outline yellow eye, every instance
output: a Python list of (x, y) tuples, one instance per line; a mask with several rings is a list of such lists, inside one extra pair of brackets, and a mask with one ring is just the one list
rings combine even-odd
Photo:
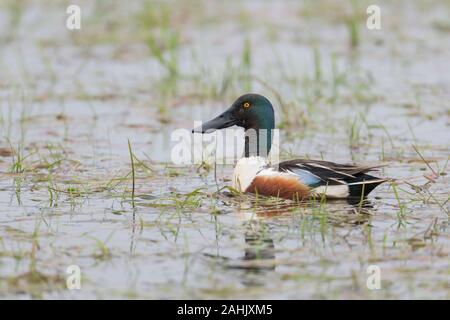
[(246, 102), (243, 104), (244, 109), (245, 108), (249, 108), (250, 107), (250, 103)]

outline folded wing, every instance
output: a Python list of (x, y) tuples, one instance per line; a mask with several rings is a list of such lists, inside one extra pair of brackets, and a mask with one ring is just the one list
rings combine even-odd
[(300, 181), (310, 187), (313, 194), (323, 194), (332, 198), (339, 198), (367, 196), (376, 186), (388, 180), (379, 178), (366, 173), (372, 171), (379, 169), (382, 165), (366, 165), (340, 164), (327, 161), (317, 160), (296, 159), (279, 163), (277, 168), (279, 172), (289, 173), (297, 176)]

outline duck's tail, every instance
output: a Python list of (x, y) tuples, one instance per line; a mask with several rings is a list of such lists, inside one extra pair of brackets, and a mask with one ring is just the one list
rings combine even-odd
[(386, 178), (380, 178), (376, 177), (363, 173), (356, 175), (356, 177), (352, 179), (349, 179), (346, 181), (349, 188), (349, 197), (365, 197), (371, 192), (379, 185), (390, 180)]

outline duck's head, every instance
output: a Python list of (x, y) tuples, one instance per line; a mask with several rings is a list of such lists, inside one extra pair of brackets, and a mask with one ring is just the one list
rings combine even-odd
[(257, 94), (246, 94), (239, 97), (228, 109), (218, 116), (204, 123), (200, 126), (192, 130), (192, 132), (209, 133), (219, 129), (227, 128), (236, 125), (244, 128), (246, 133), (245, 138), (245, 146), (244, 157), (257, 156), (261, 156), (266, 157), (270, 151), (272, 142), (272, 131), (275, 125), (274, 112), (272, 105), (268, 99), (261, 95)]
[(260, 129), (274, 129), (275, 122), (274, 119), (274, 111), (272, 105), (268, 99), (261, 95), (251, 93), (240, 96), (228, 109), (218, 116), (204, 123), (200, 126), (192, 130), (192, 132), (209, 133), (219, 129), (227, 128), (235, 125), (242, 127), (246, 130), (251, 129), (259, 130)]

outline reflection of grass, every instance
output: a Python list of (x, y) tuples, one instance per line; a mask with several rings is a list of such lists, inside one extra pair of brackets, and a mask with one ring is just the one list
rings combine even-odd
[(98, 251), (93, 254), (93, 258), (97, 260), (106, 260), (111, 258), (112, 256), (110, 250), (106, 245), (106, 244), (110, 239), (112, 236), (114, 232), (111, 232), (108, 236), (105, 241), (103, 241), (95, 237), (90, 236), (86, 236), (95, 241)]
[[(10, 237), (21, 239), (21, 242), (26, 242), (32, 247), (28, 253), (21, 250), (13, 251), (7, 251), (0, 237), (0, 242), (3, 246), (2, 251), (0, 251), (0, 259), (3, 254), (12, 256), (18, 264), (23, 260), (28, 259), (28, 271), (17, 273), (13, 276), (5, 278), (7, 286), (9, 292), (26, 292), (35, 298), (42, 298), (44, 290), (55, 290), (63, 288), (64, 284), (64, 279), (58, 274), (49, 274), (41, 272), (42, 266), (38, 269), (38, 255), (40, 247), (40, 242), (41, 234), (38, 232), (42, 221), (38, 218), (36, 221), (34, 231), (30, 234), (12, 228), (8, 230)], [(0, 292), (2, 291), (2, 287), (0, 284)]]

